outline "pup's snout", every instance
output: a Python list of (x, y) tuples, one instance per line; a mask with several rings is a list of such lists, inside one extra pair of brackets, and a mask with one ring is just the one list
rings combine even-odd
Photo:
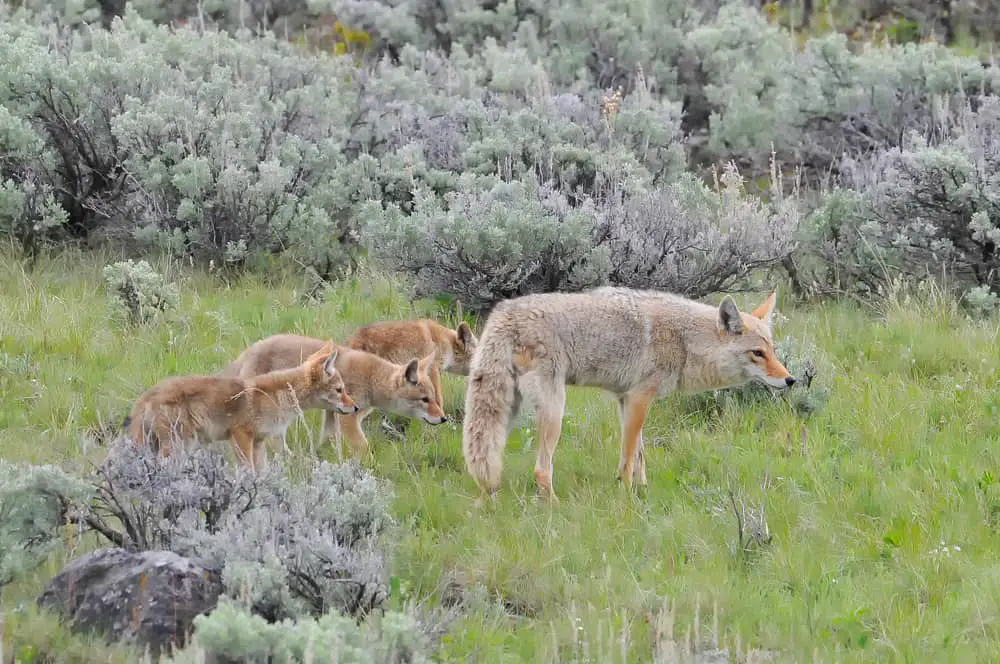
[(786, 386), (790, 387), (791, 386), (797, 382), (796, 378), (792, 376), (788, 376), (785, 380)]
[(442, 415), (441, 419), (441, 423), (444, 423), (449, 421), (449, 419), (446, 415)]

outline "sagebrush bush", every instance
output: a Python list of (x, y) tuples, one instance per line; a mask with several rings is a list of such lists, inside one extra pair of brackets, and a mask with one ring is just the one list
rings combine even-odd
[(743, 181), (733, 166), (729, 164), (714, 191), (693, 178), (683, 178), (668, 187), (650, 190), (627, 182), (605, 197), (572, 203), (557, 188), (525, 178), (519, 182), (497, 182), (489, 189), (479, 188), (493, 179), (462, 177), (462, 190), (440, 198), (418, 189), (412, 214), (406, 216), (397, 205), (372, 202), (365, 208), (363, 229), (373, 256), (390, 268), (415, 274), (419, 294), (450, 293), (474, 310), (484, 312), (500, 299), (536, 292), (580, 289), (606, 283), (639, 288), (658, 288), (697, 297), (735, 285), (753, 270), (779, 262), (793, 250), (798, 215), (794, 199), (777, 198), (766, 204), (743, 190)]
[(426, 661), (426, 654), (454, 617), (451, 611), (406, 608), (402, 611), (381, 611), (390, 591), (384, 573), (383, 535), (393, 522), (388, 510), (393, 497), (389, 484), (361, 470), (356, 462), (340, 465), (319, 462), (299, 481), (291, 481), (277, 461), (256, 475), (227, 461), (219, 449), (201, 447), (164, 458), (121, 437), (110, 445), (106, 459), (89, 478), (78, 478), (52, 467), (0, 462), (0, 588), (44, 559), (56, 547), (61, 526), (73, 522), (81, 532), (89, 528), (114, 544), (132, 551), (169, 550), (222, 570), (224, 593), (217, 608), (196, 620), (195, 641), (173, 661), (201, 661), (206, 655), (219, 661), (310, 661), (310, 657), (337, 652), (339, 661), (383, 663)]
[(789, 32), (769, 24), (760, 12), (731, 3), (720, 10), (717, 20), (692, 31), (690, 41), (706, 78), (705, 93), (712, 110), (709, 144), (715, 157), (736, 158), (763, 166), (773, 146), (782, 162), (795, 161), (804, 165), (811, 181), (826, 177), (831, 169), (836, 170), (844, 153), (852, 156), (897, 146), (908, 131), (931, 128), (941, 113), (960, 108), (966, 97), (996, 89), (998, 70), (938, 44), (866, 45), (854, 53), (846, 36), (838, 33), (809, 39), (800, 51)]
[(614, 285), (665, 290), (696, 298), (734, 288), (754, 270), (777, 264), (795, 249), (795, 235), (799, 221), (798, 199), (782, 197), (780, 179), (776, 173), (772, 185), (772, 200), (767, 203), (745, 192), (743, 180), (733, 163), (728, 163), (712, 190), (692, 178), (684, 178), (667, 187), (610, 198), (599, 207), (599, 219), (594, 230), (594, 244), (608, 252), (610, 267), (606, 280)]
[(685, 35), (703, 21), (711, 19), (726, 0), (666, 1), (644, 0), (612, 0), (600, 3), (572, 0), (555, 5), (539, 2), (501, 2), (493, 3), (463, 2), (440, 4), (419, 0), (324, 0), (342, 20), (373, 35), (379, 50), (397, 55), (408, 46), (424, 51), (455, 53), (463, 50), (476, 53), (492, 42), (506, 49), (522, 48), (551, 72), (557, 85), (572, 85), (579, 82), (591, 88), (608, 89), (622, 86), (631, 90), (636, 65), (642, 67), (656, 82), (657, 87), (679, 100), (682, 95), (675, 68), (685, 46)]
[(807, 39), (804, 48), (798, 46), (795, 36), (771, 21), (757, 8), (741, 2), (653, 3), (646, 0), (621, 0), (597, 4), (577, 1), (554, 6), (501, 3), (490, 8), (432, 7), (416, 0), (388, 1), (332, 2), (338, 17), (375, 35), (378, 47), (405, 63), (407, 52), (446, 53), (451, 58), (480, 58), (521, 62), (516, 75), (497, 77), (502, 81), (532, 79), (533, 72), (542, 71), (557, 91), (568, 89), (606, 95), (621, 87), (625, 106), (642, 90), (658, 101), (684, 101), (684, 131), (695, 140), (687, 145), (699, 160), (739, 160), (764, 172), (773, 148), (782, 162), (800, 162), (811, 181), (825, 176), (843, 154), (897, 145), (904, 131), (925, 127), (939, 99), (994, 89), (998, 70), (937, 44), (896, 44), (856, 49), (839, 33)]
[[(546, 71), (520, 50), (489, 48), (474, 57), (404, 51), (398, 65), (382, 61), (370, 73), (347, 58), (311, 56), (275, 38), (157, 27), (129, 12), (109, 30), (56, 31), (58, 50), (48, 49), (48, 29), (13, 20), (7, 27), (12, 39), (0, 41), (9, 60), (20, 65), (6, 68), (7, 102), (23, 143), (43, 141), (48, 150), (24, 149), (8, 169), (11, 186), (30, 192), (59, 191), (66, 219), (55, 217), (39, 203), (33, 204), (73, 237), (84, 238), (96, 232), (134, 238), (150, 246), (201, 261), (240, 265), (257, 252), (288, 252), (325, 276), (343, 267), (357, 238), (352, 220), (358, 205), (372, 198), (398, 203), (408, 213), (416, 183), (442, 194), (458, 189), (462, 172), (512, 179), (533, 174), (557, 186), (571, 200), (591, 196), (627, 176), (637, 182), (670, 182), (684, 167), (679, 103), (657, 97), (644, 83), (622, 101), (609, 104), (597, 90), (552, 91)], [(32, 189), (32, 173), (40, 174), (40, 185)]]
[(656, 95), (644, 85), (618, 103), (606, 103), (600, 90), (555, 87), (548, 72), (522, 49), (502, 50), (492, 43), (473, 57), (459, 51), (448, 56), (407, 47), (400, 51), (398, 63), (382, 62), (361, 78), (357, 120), (347, 149), (359, 158), (346, 172), (356, 183), (349, 188), (359, 192), (358, 202), (374, 199), (399, 205), (404, 214), (413, 211), (412, 189), (422, 187), (442, 196), (458, 189), (462, 174), (499, 177), (508, 180), (531, 176), (552, 184), (570, 198), (594, 195), (626, 177), (642, 182), (669, 182), (684, 169), (680, 103)]
[(171, 31), (144, 26), (133, 16), (120, 32), (122, 41), (133, 42), (143, 36), (148, 65), (165, 71), (141, 103), (130, 103), (117, 114), (113, 129), (117, 139), (131, 154), (124, 166), (137, 185), (129, 197), (128, 214), (141, 238), (164, 248), (208, 262), (241, 265), (252, 253), (288, 251), (326, 276), (338, 270), (347, 258), (343, 245), (351, 243), (345, 215), (349, 197), (333, 184), (343, 163), (342, 146), (350, 113), (346, 65), (332, 57), (311, 57), (274, 38), (252, 39), (242, 32), (234, 38), (217, 32)]
[(996, 313), (1000, 307), (1000, 295), (992, 291), (988, 287), (982, 286), (977, 286), (968, 290), (965, 294), (963, 300), (968, 309), (974, 314), (984, 316), (990, 316)]
[(232, 31), (247, 29), (256, 31), (273, 30), (278, 33), (302, 28), (317, 18), (309, 9), (310, 2), (306, 0), (176, 0), (169, 3), (156, 0), (96, 0), (19, 0), (15, 5), (18, 15), (28, 14), (37, 22), (57, 22), (62, 25), (73, 26), (100, 23), (106, 27), (110, 26), (115, 18), (124, 15), (127, 4), (143, 18), (160, 23), (184, 24), (188, 23)]
[[(0, 24), (1, 102), (5, 108), (0, 125), (9, 128), (5, 141), (14, 148), (0, 165), (0, 177), (22, 197), (0, 207), (0, 221), (19, 208), (27, 213), (15, 228), (23, 244), (50, 236), (55, 224), (70, 238), (86, 238), (96, 232), (137, 239), (153, 247), (208, 263), (240, 265), (251, 253), (287, 251), (327, 275), (343, 266), (350, 229), (343, 215), (351, 197), (332, 184), (342, 163), (341, 146), (350, 117), (346, 62), (332, 57), (313, 57), (276, 38), (157, 27), (129, 11), (107, 31), (87, 27), (76, 32), (17, 20)], [(54, 192), (65, 216), (51, 211)]]
[(0, 458), (0, 588), (43, 561), (47, 555), (58, 548), (60, 528), (74, 520), (73, 506), (87, 503), (93, 494), (93, 487), (83, 480), (72, 476), (53, 466), (27, 466), (9, 463)]
[(976, 289), (970, 296), (978, 303), (986, 291), (1000, 291), (1000, 183), (995, 174), (1000, 166), (1000, 98), (990, 95), (969, 102), (959, 112), (944, 114), (924, 132), (909, 132), (899, 147), (882, 150), (867, 157), (844, 158), (842, 183), (811, 217), (804, 230), (812, 234), (810, 242), (819, 255), (809, 278), (830, 287), (875, 292), (897, 276), (920, 278), (945, 276), (962, 291)]
[(117, 306), (131, 324), (142, 324), (173, 311), (179, 305), (179, 289), (176, 284), (168, 283), (161, 274), (155, 271), (147, 261), (130, 259), (105, 266), (103, 270), (105, 285)]
[(94, 482), (96, 496), (90, 504), (79, 507), (90, 526), (114, 544), (133, 551), (165, 549), (218, 566), (222, 570), (225, 595), (270, 621), (337, 611), (360, 616), (382, 605), (387, 595), (381, 535), (393, 523), (388, 509), (393, 496), (387, 483), (361, 470), (356, 463), (335, 466), (325, 462), (315, 465), (302, 481), (290, 481), (277, 460), (255, 476), (243, 467), (228, 463), (220, 450), (202, 447), (165, 458), (122, 437), (113, 442)]
[(23, 155), (18, 168), (41, 177), (38, 186), (59, 193), (59, 202), (67, 215), (60, 231), (69, 238), (84, 239), (101, 225), (122, 212), (129, 183), (128, 174), (122, 167), (127, 158), (127, 151), (114, 134), (111, 125), (128, 100), (144, 100), (155, 68), (140, 56), (142, 51), (125, 39), (122, 32), (110, 33), (85, 28), (79, 32), (50, 25), (38, 26), (18, 20), (0, 23), (0, 60), (6, 64), (0, 69), (0, 104), (45, 141), (45, 149)]
[(413, 214), (405, 216), (395, 204), (384, 210), (377, 201), (366, 208), (369, 215), (365, 230), (373, 256), (387, 266), (416, 275), (418, 294), (451, 293), (473, 311), (482, 311), (501, 299), (537, 291), (579, 288), (599, 283), (608, 271), (606, 251), (595, 249), (590, 238), (596, 215), (592, 203), (575, 208), (554, 188), (527, 179), (521, 182), (499, 182), (490, 189), (478, 190), (473, 178), (462, 179), (469, 189), (448, 194), (443, 201), (427, 191), (416, 191)]
[(332, 661), (348, 664), (415, 664), (428, 661), (429, 639), (418, 619), (408, 612), (389, 611), (359, 623), (352, 618), (334, 613), (328, 613), (317, 618), (303, 618), (295, 621), (287, 620), (271, 624), (230, 601), (222, 600), (210, 614), (195, 617), (195, 631), (191, 644), (169, 660), (177, 664), (209, 661), (224, 661), (248, 664), (275, 662), (290, 663)]
[(12, 114), (10, 109), (0, 103), (0, 232), (28, 254), (35, 254), (46, 241), (57, 238), (68, 221), (68, 213), (60, 204), (56, 191), (45, 175), (54, 166), (55, 153), (46, 146), (45, 141), (26, 119)]

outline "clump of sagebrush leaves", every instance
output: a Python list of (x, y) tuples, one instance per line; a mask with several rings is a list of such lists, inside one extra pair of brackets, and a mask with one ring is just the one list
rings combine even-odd
[(116, 305), (126, 317), (130, 324), (136, 325), (149, 322), (176, 309), (179, 302), (179, 290), (176, 284), (170, 283), (145, 260), (134, 261), (130, 259), (107, 265), (103, 272), (106, 287)]
[(333, 661), (345, 664), (416, 664), (430, 661), (429, 627), (408, 611), (389, 611), (360, 623), (352, 618), (334, 612), (319, 616), (269, 623), (261, 617), (249, 613), (241, 606), (228, 600), (222, 600), (213, 612), (196, 618), (192, 643), (169, 660), (175, 664), (209, 661), (225, 661), (247, 663)]
[(10, 463), (0, 459), (0, 588), (41, 562), (59, 543), (59, 529), (73, 519), (72, 505), (85, 503), (92, 497), (92, 487), (85, 481), (68, 474), (54, 466), (30, 466)]

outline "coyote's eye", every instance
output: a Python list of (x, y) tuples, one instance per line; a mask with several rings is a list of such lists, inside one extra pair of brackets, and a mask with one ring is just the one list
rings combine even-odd
[(336, 388), (336, 390), (335, 390), (337, 394), (341, 394), (343, 391), (343, 389), (341, 388)]
[(429, 403), (429, 398), (425, 396), (420, 400), (424, 403)]
[(762, 359), (765, 357), (765, 352), (759, 349), (755, 349), (751, 351), (751, 352), (753, 356)]

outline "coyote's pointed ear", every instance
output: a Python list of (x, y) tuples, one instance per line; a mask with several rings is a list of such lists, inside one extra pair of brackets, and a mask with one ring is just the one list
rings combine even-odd
[(776, 300), (776, 291), (773, 291), (764, 302), (752, 312), (752, 315), (764, 321), (769, 329), (771, 329), (772, 317)]
[(404, 373), (404, 380), (412, 385), (417, 385), (419, 381), (418, 378), (418, 374), (420, 362), (418, 359), (413, 359), (405, 366)]
[(335, 362), (338, 356), (338, 350), (334, 347), (325, 361), (323, 365), (323, 370), (326, 375), (332, 377), (336, 372)]
[(738, 335), (742, 334), (744, 327), (739, 310), (731, 297), (726, 295), (719, 306), (718, 329), (725, 334)]
[(314, 366), (321, 365), (335, 348), (335, 346), (332, 341), (328, 341), (319, 349), (306, 358), (305, 362)]
[(469, 347), (473, 341), (473, 334), (471, 329), (467, 322), (463, 321), (457, 327), (456, 331), (459, 343), (463, 349)]

